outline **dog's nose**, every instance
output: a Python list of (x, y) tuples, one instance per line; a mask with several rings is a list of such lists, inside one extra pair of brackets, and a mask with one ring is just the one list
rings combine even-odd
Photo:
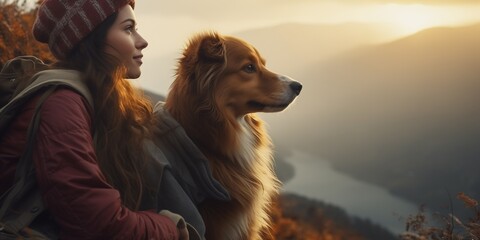
[(290, 87), (296, 95), (299, 95), (302, 89), (302, 85), (298, 82), (293, 82), (289, 84)]

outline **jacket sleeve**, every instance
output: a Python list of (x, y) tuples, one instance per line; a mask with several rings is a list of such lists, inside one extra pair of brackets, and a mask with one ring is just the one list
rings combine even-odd
[(37, 135), (37, 144), (34, 154), (34, 160), (38, 181), (46, 207), (54, 217), (61, 229), (60, 239), (178, 239), (178, 232), (173, 222), (166, 217), (153, 212), (145, 211), (132, 211), (122, 205), (119, 192), (107, 183), (96, 161), (91, 133), (91, 116), (82, 97), (73, 91), (66, 89), (60, 89), (53, 93), (42, 105), (40, 126)]

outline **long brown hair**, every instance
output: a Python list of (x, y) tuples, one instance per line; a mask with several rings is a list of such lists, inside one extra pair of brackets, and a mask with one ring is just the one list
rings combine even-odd
[(81, 70), (94, 99), (94, 144), (98, 163), (108, 182), (115, 188), (119, 190), (124, 205), (134, 210), (138, 209), (145, 185), (145, 176), (142, 172), (146, 165), (147, 158), (143, 150), (143, 139), (148, 136), (150, 127), (154, 127), (154, 121), (151, 102), (144, 97), (142, 93), (134, 88), (125, 78), (126, 70), (115, 57), (107, 54), (104, 50), (107, 31), (113, 24), (118, 14), (114, 13), (110, 16), (79, 44), (72, 51), (67, 57), (66, 61), (58, 62), (57, 67)]

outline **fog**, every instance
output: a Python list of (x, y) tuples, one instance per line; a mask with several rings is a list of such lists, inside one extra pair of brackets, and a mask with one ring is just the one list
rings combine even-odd
[[(296, 103), (284, 112), (277, 115), (267, 114), (261, 116), (269, 122), (271, 132), (278, 146), (300, 150), (329, 161), (334, 168), (355, 178), (387, 189), (398, 196), (419, 205), (424, 204), (438, 211), (449, 211), (449, 200), (459, 192), (464, 192), (478, 198), (480, 186), (478, 171), (480, 167), (480, 111), (478, 107), (480, 86), (480, 44), (480, 24), (466, 27), (430, 29), (392, 42), (361, 47), (312, 64), (304, 63), (306, 67), (293, 70), (293, 76), (304, 83), (304, 90)], [(463, 208), (460, 202), (453, 200), (457, 213)], [(321, 54), (321, 47), (317, 47), (312, 49), (312, 54)], [(289, 59), (292, 64), (302, 61)]]

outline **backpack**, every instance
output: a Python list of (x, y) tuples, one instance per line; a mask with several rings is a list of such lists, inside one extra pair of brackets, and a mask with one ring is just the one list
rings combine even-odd
[[(53, 222), (43, 222), (46, 211), (43, 205), (41, 194), (36, 184), (34, 165), (31, 160), (36, 133), (40, 119), (40, 109), (43, 102), (58, 86), (65, 86), (77, 91), (86, 99), (93, 110), (93, 100), (88, 88), (84, 82), (67, 78), (43, 78), (34, 76), (30, 78), (24, 77), (40, 70), (51, 71), (40, 59), (32, 56), (22, 56), (9, 60), (0, 71), (0, 135), (1, 137), (14, 118), (22, 109), (23, 104), (27, 102), (33, 94), (43, 92), (35, 107), (34, 114), (27, 131), (27, 141), (23, 152), (18, 162), (15, 174), (15, 181), (11, 188), (0, 196), (0, 240), (11, 240), (18, 239), (31, 240), (58, 239), (58, 230)], [(157, 162), (163, 155), (158, 147), (147, 141), (144, 145), (151, 155), (155, 155), (154, 163), (147, 169), (151, 170), (147, 174), (153, 176), (151, 180), (155, 182), (162, 191), (167, 191), (162, 186), (170, 187), (178, 183), (176, 179), (164, 179), (163, 168), (165, 163)], [(192, 225), (188, 224), (187, 228), (191, 239), (204, 239)], [(147, 203), (154, 207), (163, 209), (165, 201), (161, 201), (157, 196), (153, 196), (152, 201)], [(201, 217), (188, 212), (184, 215), (192, 215), (199, 219)], [(173, 203), (179, 203), (178, 199), (170, 199)], [(201, 219), (199, 224), (204, 224)], [(187, 201), (188, 197), (183, 196)]]
[(58, 86), (66, 86), (76, 91), (82, 95), (93, 109), (93, 100), (88, 88), (84, 82), (71, 79), (63, 79), (35, 77), (36, 75), (30, 78), (25, 76), (31, 76), (32, 73), (48, 69), (48, 66), (39, 59), (33, 56), (21, 56), (7, 61), (0, 72), (0, 137), (5, 131), (18, 113), (22, 110), (22, 106), (30, 99), (33, 94), (38, 94), (41, 89), (43, 92), (35, 107), (34, 114), (27, 131), (27, 141), (25, 147), (17, 165), (14, 183), (11, 188), (0, 196), (0, 239), (48, 239), (56, 236), (48, 236), (28, 227), (33, 221), (37, 217), (43, 212), (44, 208), (39, 190), (36, 186), (34, 167), (31, 160), (36, 133), (40, 120), (40, 109), (43, 102)]

